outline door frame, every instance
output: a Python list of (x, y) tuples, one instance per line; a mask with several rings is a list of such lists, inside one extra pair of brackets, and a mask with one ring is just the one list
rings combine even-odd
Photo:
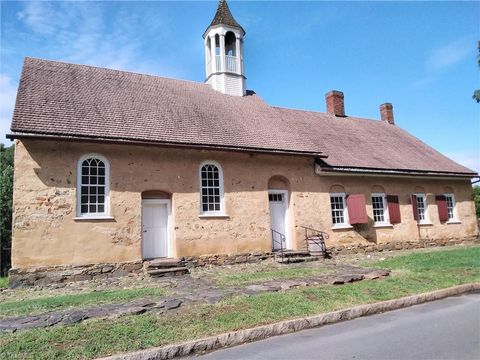
[(167, 228), (166, 251), (166, 257), (168, 258), (172, 257), (172, 237), (171, 239), (172, 232), (171, 228), (172, 224), (171, 217), (171, 199), (142, 199), (141, 204), (141, 256), (143, 260), (145, 260), (143, 250), (144, 243), (143, 240), (143, 215), (144, 213), (143, 208), (144, 204), (150, 204), (154, 205), (167, 204)]
[[(285, 235), (284, 233), (286, 240), (285, 247), (286, 245), (286, 250), (290, 250), (291, 248), (291, 236), (290, 231), (291, 233), (289, 218), (289, 191), (287, 190), (281, 190), (269, 189), (267, 194), (283, 194), (285, 209)], [(271, 235), (271, 221), (270, 206), (270, 202), (268, 199), (269, 207), (269, 211), (270, 233), (270, 237)], [(273, 238), (272, 240), (272, 250), (273, 248)]]

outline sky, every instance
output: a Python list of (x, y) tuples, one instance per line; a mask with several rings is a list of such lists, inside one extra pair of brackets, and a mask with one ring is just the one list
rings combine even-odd
[[(403, 2), (245, 1), (228, 1), (233, 15), (246, 31), (244, 56), (247, 86), (271, 105), (325, 112), (325, 93), (333, 89), (345, 92), (346, 115), (376, 119), (380, 118), (379, 105), (385, 102), (393, 103), (396, 124), (448, 156), (480, 173), (480, 106), (472, 98), (473, 90), (480, 87), (480, 74), (477, 62), (477, 42), (480, 38), (480, 2)], [(105, 67), (202, 82), (205, 76), (204, 51), (202, 35), (215, 13), (218, 1), (115, 1), (35, 2), (1, 1), (0, 77), (0, 142), (10, 145), (5, 135), (9, 130), (23, 60), (26, 56)]]

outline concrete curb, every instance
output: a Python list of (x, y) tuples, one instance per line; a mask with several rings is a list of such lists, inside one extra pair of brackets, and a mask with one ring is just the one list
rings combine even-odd
[(470, 283), (449, 288), (382, 302), (358, 306), (333, 312), (321, 314), (303, 318), (288, 320), (243, 330), (235, 331), (205, 338), (182, 343), (147, 349), (129, 353), (115, 355), (97, 360), (161, 360), (201, 353), (254, 341), (261, 340), (272, 336), (281, 335), (343, 321), (403, 308), (470, 292), (480, 291), (480, 283)]

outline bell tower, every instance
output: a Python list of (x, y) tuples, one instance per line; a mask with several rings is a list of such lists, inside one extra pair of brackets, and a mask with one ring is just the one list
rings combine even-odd
[(205, 47), (206, 75), (206, 83), (210, 84), (212, 88), (224, 94), (235, 96), (242, 96), (246, 94), (246, 89), (243, 60), (243, 37), (246, 35), (244, 30), (233, 17), (227, 4), (226, 0), (220, 0), (217, 9), (215, 16), (203, 35)]

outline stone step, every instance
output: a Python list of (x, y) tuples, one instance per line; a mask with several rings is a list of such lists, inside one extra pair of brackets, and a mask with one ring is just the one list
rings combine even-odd
[(308, 262), (317, 261), (321, 259), (318, 257), (308, 256), (310, 257), (284, 257), (283, 259), (280, 257), (276, 258), (276, 261), (279, 263), (284, 264), (295, 263)]
[(181, 260), (172, 258), (166, 258), (162, 259), (156, 259), (146, 262), (146, 266), (147, 270), (160, 269), (177, 267), (181, 267), (183, 266), (183, 262)]
[[(283, 252), (283, 256), (284, 258), (293, 257), (309, 257), (311, 254), (306, 250), (287, 250)], [(275, 257), (281, 257), (281, 251), (280, 253), (279, 251), (275, 253)]]
[(185, 267), (171, 267), (173, 268), (156, 269), (152, 270), (148, 270), (147, 273), (152, 277), (178, 276), (190, 273), (189, 272), (189, 270)]

